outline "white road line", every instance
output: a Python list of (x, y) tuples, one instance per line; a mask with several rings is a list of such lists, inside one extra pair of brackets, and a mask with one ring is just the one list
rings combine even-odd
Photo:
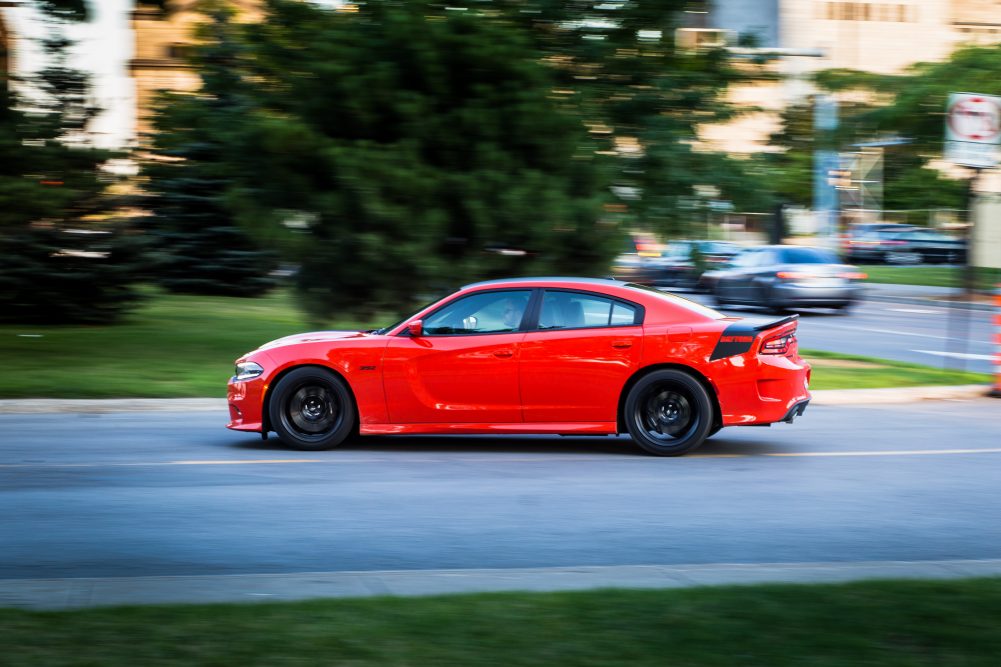
[(964, 353), (940, 351), (913, 349), (909, 351), (938, 356), (961, 359), (976, 360), (983, 360), (990, 361), (996, 358), (992, 355), (988, 355)]
[(924, 314), (938, 314), (944, 312), (940, 310), (916, 309), (914, 308), (889, 308), (888, 311), (905, 313)]
[[(921, 337), (942, 340), (954, 340), (956, 337), (895, 330), (865, 327), (856, 327), (833, 325), (826, 324), (825, 327), (829, 329), (837, 329), (855, 332), (868, 332), (904, 336)], [(991, 341), (970, 340), (969, 344), (975, 344), (992, 345)]]
[(856, 457), (879, 456), (918, 456), (941, 455), (977, 454), (990, 453), (1001, 453), (1001, 448), (985, 448), (983, 449), (953, 449), (931, 450), (898, 450), (864, 451), (828, 452), (799, 452), (777, 453), (765, 453), (760, 456), (779, 457)]

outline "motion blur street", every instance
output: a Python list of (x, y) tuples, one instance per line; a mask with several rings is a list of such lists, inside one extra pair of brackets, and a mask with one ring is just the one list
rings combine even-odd
[(988, 399), (875, 407), (811, 407), (796, 425), (723, 429), (696, 454), (674, 460), (644, 456), (627, 438), (491, 437), (418, 437), (365, 439), (331, 452), (289, 452), (273, 441), (219, 430), (220, 415), (212, 412), (39, 415), (1, 415), (0, 426), (8, 435), (0, 451), (0, 530), (6, 537), (0, 557), (0, 580), (185, 575), (735, 563), (831, 563), (992, 559), (1001, 553), (1000, 499), (996, 482), (1001, 416)]

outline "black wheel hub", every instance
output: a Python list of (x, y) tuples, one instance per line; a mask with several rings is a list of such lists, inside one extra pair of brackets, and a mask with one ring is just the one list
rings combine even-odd
[(335, 396), (327, 387), (315, 385), (306, 385), (298, 389), (287, 402), (286, 412), (290, 426), (295, 430), (306, 435), (316, 435), (328, 432), (335, 426), (338, 420), (339, 410), (338, 402)]
[(645, 431), (652, 437), (659, 440), (673, 440), (682, 437), (692, 429), (698, 420), (689, 395), (673, 387), (655, 387), (649, 392), (640, 406), (638, 415)]

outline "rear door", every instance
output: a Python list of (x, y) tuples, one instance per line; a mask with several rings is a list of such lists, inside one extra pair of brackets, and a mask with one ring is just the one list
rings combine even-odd
[(519, 362), (524, 421), (528, 423), (590, 423), (615, 421), (620, 393), (626, 381), (638, 367), (643, 343), (643, 309), (639, 305), (600, 294), (574, 290), (546, 289), (543, 293), (534, 329), (527, 332), (522, 342)]

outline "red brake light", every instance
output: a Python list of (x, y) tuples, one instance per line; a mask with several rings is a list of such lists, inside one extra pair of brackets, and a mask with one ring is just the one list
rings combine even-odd
[(804, 279), (812, 277), (811, 274), (797, 272), (781, 271), (776, 273), (776, 276), (781, 279)]
[(857, 272), (848, 272), (840, 274), (841, 278), (857, 280), (863, 280), (868, 278), (867, 273)]
[(784, 334), (765, 340), (760, 349), (760, 354), (779, 355), (783, 355), (790, 352), (796, 340), (795, 331)]

